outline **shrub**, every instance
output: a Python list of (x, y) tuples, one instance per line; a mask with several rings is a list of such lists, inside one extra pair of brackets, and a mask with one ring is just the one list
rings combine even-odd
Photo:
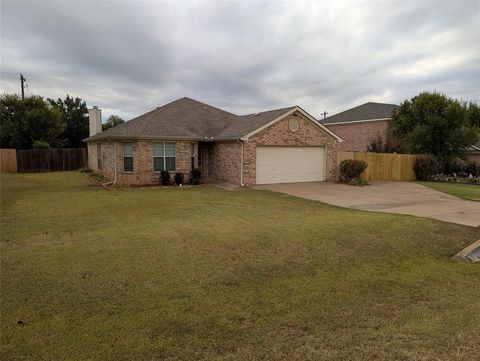
[(190, 183), (193, 185), (199, 185), (202, 173), (200, 169), (198, 168), (194, 168), (190, 173)]
[(340, 164), (340, 168), (342, 179), (348, 183), (351, 180), (357, 178), (361, 178), (361, 174), (364, 172), (367, 167), (367, 163), (363, 161), (350, 159), (345, 159)]
[(49, 143), (45, 141), (39, 140), (37, 140), (33, 142), (32, 147), (35, 149), (49, 149), (50, 147)]
[(167, 171), (162, 171), (160, 174), (160, 183), (165, 186), (170, 185), (171, 181), (170, 180), (170, 173)]
[(347, 184), (355, 186), (361, 186), (368, 185), (368, 182), (364, 179), (360, 177), (355, 177), (357, 178), (353, 178), (348, 181)]
[(182, 173), (176, 173), (174, 177), (174, 181), (176, 185), (183, 185), (184, 183), (184, 174)]
[(417, 180), (426, 180), (430, 179), (438, 173), (439, 173), (441, 168), (439, 162), (435, 156), (431, 155), (427, 155), (423, 156), (419, 156), (415, 161), (414, 166), (414, 170)]
[(465, 172), (467, 176), (478, 177), (480, 176), (480, 165), (476, 165), (478, 164), (474, 161), (468, 161), (465, 163), (464, 172)]
[(373, 138), (367, 148), (367, 152), (381, 153), (385, 152), (385, 148), (384, 143), (381, 137), (379, 136), (375, 136), (377, 137)]
[(449, 161), (445, 161), (443, 168), (443, 170), (444, 174), (449, 175), (457, 174), (458, 175), (463, 174), (465, 171), (465, 167), (466, 163), (462, 159), (456, 158), (453, 159)]

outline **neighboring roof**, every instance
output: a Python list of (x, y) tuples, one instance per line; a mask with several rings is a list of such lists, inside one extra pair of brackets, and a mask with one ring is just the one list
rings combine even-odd
[[(131, 120), (85, 139), (86, 142), (109, 138), (114, 139), (149, 139), (162, 138), (204, 140), (232, 140), (239, 139), (247, 135), (296, 109), (301, 109), (295, 106), (258, 113), (241, 116), (236, 115), (186, 97), (174, 101)], [(339, 139), (341, 139), (318, 122), (318, 125)]]
[(391, 118), (392, 111), (399, 106), (392, 104), (368, 102), (368, 103), (363, 104), (328, 117), (322, 120), (322, 123), (328, 125), (328, 124), (345, 123), (360, 121), (373, 120), (387, 119)]
[(479, 152), (480, 150), (480, 139), (478, 142), (469, 146), (470, 147), (469, 151), (474, 152)]

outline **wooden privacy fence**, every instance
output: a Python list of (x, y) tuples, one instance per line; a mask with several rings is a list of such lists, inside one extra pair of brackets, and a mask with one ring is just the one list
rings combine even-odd
[(61, 171), (75, 170), (87, 167), (87, 153), (86, 148), (66, 148), (62, 149), (43, 149), (21, 150), (17, 150), (17, 166), (18, 172), (38, 172)]
[(414, 164), (418, 155), (412, 154), (379, 153), (363, 152), (338, 152), (337, 155), (338, 165), (342, 160), (351, 159), (365, 161), (368, 166), (362, 176), (365, 180), (403, 181), (409, 181), (416, 180), (414, 169)]
[(17, 172), (17, 165), (16, 150), (14, 149), (0, 149), (0, 172)]

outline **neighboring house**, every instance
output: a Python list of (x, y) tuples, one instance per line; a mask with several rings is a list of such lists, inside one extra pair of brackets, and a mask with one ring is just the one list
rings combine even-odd
[[(342, 138), (343, 142), (337, 146), (337, 151), (360, 151), (365, 152), (372, 141), (380, 138), (385, 145), (387, 137), (389, 122), (391, 119), (393, 110), (399, 106), (393, 104), (369, 102), (326, 118), (321, 121), (324, 125)], [(468, 147), (467, 154), (467, 158), (480, 164), (480, 142)]]
[(475, 144), (470, 146), (467, 151), (467, 159), (475, 162), (478, 164), (480, 164), (480, 141), (479, 141)]
[(184, 173), (187, 178), (192, 168), (200, 168), (206, 178), (240, 185), (335, 180), (337, 171), (336, 158), (337, 144), (342, 141), (340, 137), (320, 123), (298, 106), (239, 116), (189, 98), (181, 98), (108, 130), (101, 132), (101, 114), (99, 109), (90, 109), (90, 137), (85, 140), (88, 144), (88, 160), (90, 169), (123, 185), (135, 185), (158, 184), (160, 171), (165, 170)]
[(391, 120), (392, 112), (398, 106), (394, 104), (390, 104), (369, 102), (364, 104), (344, 111), (329, 117), (325, 118), (322, 122), (325, 126), (340, 136), (345, 141), (336, 148), (340, 151), (366, 151), (372, 140), (379, 138), (385, 143), (387, 135), (388, 123)]

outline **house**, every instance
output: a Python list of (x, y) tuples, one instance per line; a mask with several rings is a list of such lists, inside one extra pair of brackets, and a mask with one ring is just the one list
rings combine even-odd
[(480, 165), (480, 140), (475, 144), (471, 145), (467, 150), (467, 159), (476, 163)]
[[(393, 104), (369, 102), (325, 118), (322, 122), (326, 127), (341, 137), (344, 141), (337, 146), (337, 151), (358, 151), (365, 152), (373, 140), (380, 139), (385, 144), (388, 134), (389, 122), (392, 117), (392, 113), (398, 106)], [(468, 147), (467, 152), (467, 159), (480, 164), (480, 142), (478, 142)]]
[(160, 171), (166, 170), (172, 173), (182, 172), (188, 178), (191, 169), (200, 168), (205, 178), (241, 185), (335, 180), (337, 168), (336, 161), (336, 149), (342, 139), (298, 106), (240, 116), (186, 97), (174, 101), (106, 131), (101, 131), (101, 110), (96, 108), (89, 110), (90, 120), (90, 136), (87, 140), (89, 168), (113, 180), (120, 185), (137, 185), (158, 184)]
[(345, 141), (338, 145), (337, 150), (342, 151), (367, 151), (367, 148), (373, 140), (380, 138), (385, 143), (387, 137), (388, 125), (392, 115), (392, 111), (399, 106), (392, 104), (368, 102), (326, 118), (322, 122), (326, 127), (341, 137)]

